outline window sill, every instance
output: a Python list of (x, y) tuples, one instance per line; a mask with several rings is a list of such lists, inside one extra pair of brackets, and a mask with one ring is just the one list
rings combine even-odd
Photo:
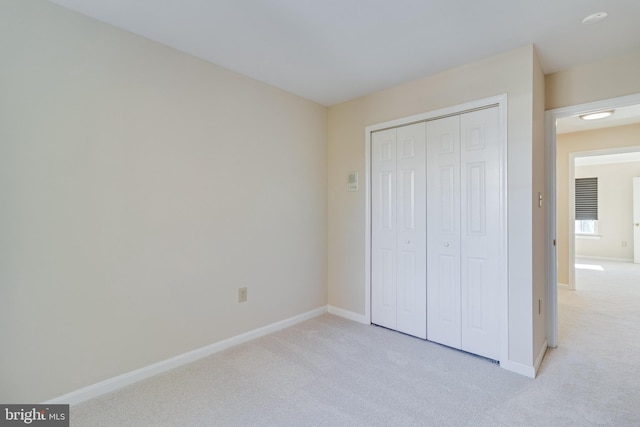
[(595, 234), (580, 234), (576, 233), (575, 238), (576, 236), (576, 239), (595, 240), (600, 240), (602, 236), (603, 235)]

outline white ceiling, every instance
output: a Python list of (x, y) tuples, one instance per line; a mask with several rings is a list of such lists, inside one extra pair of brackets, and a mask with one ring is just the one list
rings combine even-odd
[(601, 119), (586, 121), (579, 118), (579, 115), (558, 119), (556, 125), (558, 134), (583, 131), (640, 123), (640, 105), (635, 105), (626, 107), (616, 108), (611, 116)]
[[(531, 43), (535, 44), (545, 73), (551, 73), (580, 64), (640, 49), (640, 0), (298, 0), (50, 0), (56, 3), (105, 22), (167, 45), (325, 105), (331, 105)], [(610, 15), (605, 21), (590, 25), (580, 24), (587, 15), (604, 10)]]

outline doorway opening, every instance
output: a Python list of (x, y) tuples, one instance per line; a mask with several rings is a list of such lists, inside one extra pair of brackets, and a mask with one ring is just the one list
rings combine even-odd
[[(633, 184), (634, 178), (640, 177), (640, 146), (622, 146), (591, 151), (569, 152), (568, 193), (568, 200), (564, 200), (558, 190), (558, 227), (561, 231), (565, 225), (568, 233), (559, 232), (558, 240), (562, 241), (561, 235), (567, 234), (568, 259), (564, 258), (561, 252), (558, 257), (558, 283), (570, 290), (575, 290), (577, 285), (577, 269), (585, 269), (590, 259), (623, 262), (633, 262), (635, 253), (640, 252), (640, 244), (634, 244)], [(639, 134), (634, 128), (620, 128), (616, 126), (598, 130), (594, 132), (587, 131), (569, 135), (559, 135), (558, 139), (563, 140), (557, 148), (564, 158), (567, 151), (564, 142), (575, 145), (593, 138), (602, 140), (602, 144), (634, 143), (637, 137), (628, 138), (628, 134)], [(594, 179), (597, 185), (594, 191), (597, 215), (587, 220), (581, 220), (576, 217), (576, 181)], [(567, 215), (563, 219), (561, 204), (568, 205)], [(564, 184), (559, 180), (560, 189)]]
[[(567, 286), (575, 285), (575, 215), (568, 207), (558, 205), (558, 195), (564, 184), (568, 196), (573, 186), (573, 179), (569, 180), (569, 173), (561, 175), (558, 165), (564, 162), (568, 169), (573, 169), (573, 178), (575, 178), (575, 158), (618, 153), (605, 152), (606, 148), (590, 149), (584, 144), (580, 150), (575, 150), (572, 159), (562, 159), (558, 157), (558, 131), (571, 119), (580, 123), (580, 115), (603, 110), (622, 109), (640, 104), (640, 94), (572, 106), (547, 111), (545, 119), (546, 148), (547, 192), (550, 197), (547, 206), (547, 257), (547, 340), (550, 347), (557, 347), (558, 325), (558, 270), (567, 266), (567, 275), (571, 273), (571, 278), (567, 280)], [(638, 151), (638, 147), (629, 147), (618, 150), (625, 152)], [(559, 231), (565, 231), (567, 239), (560, 238)], [(559, 218), (558, 214), (561, 210), (565, 212), (564, 219)], [(558, 257), (560, 250), (566, 251), (566, 256)], [(566, 260), (560, 266), (559, 258)], [(562, 176), (562, 182), (558, 179)]]

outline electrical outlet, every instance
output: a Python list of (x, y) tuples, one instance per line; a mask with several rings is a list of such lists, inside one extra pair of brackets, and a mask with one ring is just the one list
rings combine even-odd
[(247, 300), (247, 288), (245, 287), (241, 287), (243, 288), (239, 288), (238, 293), (238, 302), (246, 302)]

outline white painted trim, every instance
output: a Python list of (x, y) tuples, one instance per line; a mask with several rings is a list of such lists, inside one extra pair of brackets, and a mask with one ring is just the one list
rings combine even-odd
[(360, 323), (365, 324), (370, 324), (371, 322), (367, 320), (367, 316), (333, 306), (329, 305), (328, 308), (328, 313), (350, 320)]
[(569, 285), (564, 283), (557, 283), (557, 286), (560, 288), (564, 289), (569, 290)]
[(548, 348), (548, 342), (545, 340), (542, 346), (534, 363), (534, 368), (536, 377), (539, 370), (542, 362)]
[(509, 250), (508, 241), (509, 237), (508, 210), (508, 171), (509, 167), (508, 158), (508, 96), (505, 94), (499, 97), (499, 135), (501, 135), (500, 160), (501, 169), (500, 186), (501, 207), (500, 214), (500, 253), (502, 261), (501, 270), (503, 274), (501, 282), (501, 300), (499, 304), (500, 309), (500, 326), (501, 330), (500, 341), (501, 345), (500, 352), (500, 360), (509, 360), (509, 332), (510, 328), (509, 319)]
[(556, 155), (557, 137), (556, 119), (582, 114), (589, 111), (611, 108), (617, 108), (640, 104), (640, 93), (626, 96), (549, 110), (545, 112), (545, 120), (546, 176), (548, 200), (546, 214), (547, 234), (547, 339), (549, 346), (555, 348), (557, 344), (558, 326), (557, 283), (557, 252), (553, 242), (557, 237), (557, 226), (556, 187), (557, 183), (556, 176)]
[(504, 361), (500, 361), (500, 367), (512, 372), (531, 378), (535, 378), (536, 374), (536, 370), (534, 366), (530, 366), (509, 360)]
[(114, 391), (148, 378), (190, 363), (229, 348), (278, 331), (302, 322), (319, 316), (327, 312), (327, 305), (314, 310), (253, 330), (212, 344), (144, 367), (97, 383), (44, 402), (42, 404), (66, 404), (75, 405), (88, 400)]
[(545, 112), (545, 157), (547, 205), (546, 214), (546, 249), (547, 258), (546, 263), (547, 267), (546, 278), (546, 329), (547, 341), (550, 346), (555, 348), (557, 344), (558, 323), (557, 308), (557, 201), (556, 172), (557, 174), (556, 146), (556, 117), (548, 112)]
[(365, 323), (371, 324), (371, 232), (372, 228), (371, 223), (371, 138), (372, 127), (365, 127), (365, 134), (365, 216), (365, 305)]
[(574, 266), (575, 262), (575, 237), (576, 239), (575, 230), (575, 187), (574, 183), (575, 177), (575, 153), (569, 153), (569, 163), (568, 174), (569, 178), (566, 184), (568, 187), (569, 211), (568, 220), (568, 251), (569, 253), (568, 258), (569, 266), (568, 271), (569, 275), (568, 279), (569, 290), (575, 290), (575, 270)]
[(590, 256), (576, 255), (576, 258), (583, 259), (597, 260), (608, 261), (624, 262), (628, 262), (632, 263), (633, 262), (633, 258), (620, 258), (610, 257)]
[(371, 166), (371, 132), (418, 122), (436, 119), (440, 117), (462, 113), (466, 111), (497, 105), (499, 113), (499, 133), (501, 137), (501, 163), (503, 170), (503, 174), (501, 178), (501, 202), (503, 203), (500, 222), (501, 226), (501, 258), (504, 272), (501, 282), (501, 311), (500, 315), (501, 329), (500, 338), (501, 342), (500, 357), (501, 366), (507, 366), (509, 355), (508, 276), (508, 187), (507, 179), (508, 169), (507, 152), (508, 148), (507, 105), (508, 97), (506, 93), (496, 96), (407, 117), (367, 126), (365, 130), (365, 180), (366, 184), (365, 219), (365, 310), (364, 323), (371, 323), (371, 200), (370, 196)]
[[(494, 105), (500, 105), (506, 102), (507, 94), (504, 94), (482, 99), (433, 111), (423, 113), (411, 116), (380, 123), (367, 126), (365, 130), (367, 139), (370, 139), (370, 133), (376, 131), (405, 125), (418, 122), (431, 120), (450, 115), (454, 115), (462, 113), (466, 111), (483, 108)], [(366, 145), (370, 148), (370, 142)]]

